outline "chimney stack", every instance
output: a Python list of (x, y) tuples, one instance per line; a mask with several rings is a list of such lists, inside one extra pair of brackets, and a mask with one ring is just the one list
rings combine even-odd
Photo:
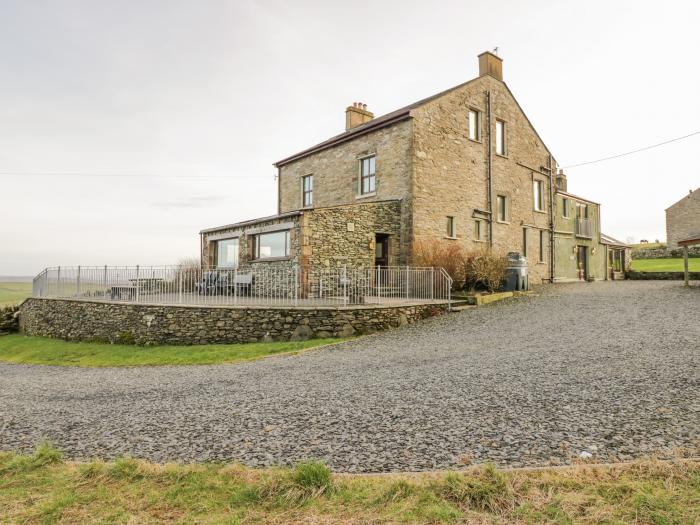
[(560, 169), (557, 175), (556, 176), (556, 181), (555, 183), (558, 190), (565, 192), (567, 191), (567, 178), (565, 174), (563, 169)]
[(502, 59), (492, 52), (487, 51), (478, 56), (479, 62), (479, 77), (489, 75), (503, 82), (502, 65)]
[(348, 106), (346, 110), (346, 131), (370, 121), (374, 118), (374, 114), (367, 110), (367, 105), (359, 102), (354, 102), (352, 106)]

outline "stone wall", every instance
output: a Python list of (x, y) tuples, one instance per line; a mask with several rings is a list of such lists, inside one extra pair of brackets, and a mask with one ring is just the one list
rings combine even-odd
[[(652, 249), (636, 248), (632, 250), (632, 259), (646, 259), (669, 258), (683, 258), (683, 248), (677, 248), (673, 249), (665, 248)], [(700, 246), (694, 246), (688, 248), (689, 257), (700, 257)]]
[(13, 305), (15, 306), (0, 307), (0, 335), (3, 335), (19, 331), (19, 305)]
[[(496, 252), (523, 251), (523, 228), (528, 228), (527, 249), (531, 282), (536, 283), (549, 277), (549, 176), (540, 172), (540, 166), (548, 166), (549, 153), (505, 84), (490, 76), (482, 76), (442, 95), (413, 110), (414, 120), (414, 148), (413, 231), (415, 239), (437, 238), (457, 243), (469, 251), (488, 247), (488, 215), (481, 213), (488, 210), (488, 140), (489, 130), (486, 91), (491, 92), (492, 176), (493, 213), (496, 220), (496, 195), (505, 195), (507, 206), (505, 221), (493, 223), (493, 245)], [(505, 121), (506, 155), (495, 154), (495, 119)], [(534, 210), (533, 180), (543, 180), (545, 191), (545, 211)], [(468, 115), (470, 108), (480, 114), (479, 140), (471, 140), (468, 135)], [(447, 216), (456, 217), (456, 239), (447, 238), (446, 228)], [(544, 261), (539, 261), (539, 231), (544, 231)], [(475, 238), (475, 222), (479, 218), (485, 233), (482, 240)]]
[[(631, 270), (626, 273), (626, 278), (633, 280), (684, 280), (684, 272), (642, 272)], [(700, 279), (700, 272), (689, 272), (689, 280), (695, 281)]]
[[(317, 209), (358, 203), (402, 200), (400, 258), (404, 258), (409, 250), (411, 219), (410, 213), (411, 191), (411, 165), (412, 123), (410, 119), (360, 136), (331, 148), (317, 152), (280, 167), (279, 192), (279, 209), (281, 213), (302, 208), (301, 177), (313, 174), (313, 207)], [(360, 159), (370, 155), (376, 155), (376, 192), (369, 195), (359, 195)]]
[(375, 257), (374, 251), (375, 233), (389, 234), (389, 266), (405, 264), (405, 260), (401, 255), (399, 247), (401, 236), (401, 201), (388, 201), (317, 209), (305, 212), (302, 224), (303, 245), (302, 250), (302, 263), (313, 268), (335, 267), (346, 265), (355, 268), (373, 266)]
[(678, 241), (690, 238), (692, 236), (700, 233), (700, 188), (691, 192), (682, 199), (669, 207), (666, 212), (667, 247), (671, 249), (679, 248)]
[(74, 300), (28, 299), (21, 307), (21, 326), (26, 335), (51, 337), (79, 341), (98, 341), (146, 345), (157, 344), (184, 344), (240, 343), (268, 340), (298, 340), (314, 337), (343, 337), (374, 332), (400, 326), (446, 312), (447, 304), (391, 307), (301, 308), (202, 307), (122, 304)]

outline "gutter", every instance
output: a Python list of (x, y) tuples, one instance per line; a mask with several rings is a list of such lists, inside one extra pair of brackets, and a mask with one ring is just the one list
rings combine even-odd
[(486, 109), (488, 124), (488, 131), (487, 135), (488, 149), (487, 174), (487, 204), (489, 232), (489, 245), (492, 249), (494, 244), (493, 235), (493, 211), (492, 178), (492, 128), (491, 99), (491, 95), (490, 91), (486, 91)]
[(549, 221), (550, 253), (550, 282), (554, 283), (555, 271), (555, 252), (554, 241), (555, 243), (554, 234), (554, 199), (555, 195), (554, 186), (554, 173), (552, 156), (550, 153), (548, 157), (549, 181), (549, 191), (550, 195), (549, 204), (549, 215), (550, 223)]

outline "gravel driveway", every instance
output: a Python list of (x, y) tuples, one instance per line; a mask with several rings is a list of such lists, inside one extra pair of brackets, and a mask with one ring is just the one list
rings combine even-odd
[(684, 447), (700, 451), (700, 288), (684, 289), (679, 282), (630, 281), (548, 286), (540, 295), (453, 314), (294, 357), (278, 357), (239, 365), (87, 369), (0, 364), (0, 449), (29, 451), (41, 437), (47, 437), (71, 458), (110, 457), (127, 454), (154, 460), (233, 460), (256, 466), (294, 462), (308, 458), (321, 458), (337, 471), (425, 470), (457, 467), (469, 461), (514, 466), (566, 463), (586, 450), (603, 460), (625, 459), (657, 450)]

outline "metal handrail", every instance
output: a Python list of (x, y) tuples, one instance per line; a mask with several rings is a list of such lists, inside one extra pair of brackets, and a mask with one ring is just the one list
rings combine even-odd
[(205, 305), (280, 306), (330, 306), (402, 304), (420, 302), (451, 302), (452, 280), (443, 268), (399, 266), (387, 267), (302, 267), (291, 263), (287, 265), (255, 265), (244, 268), (165, 266), (61, 266), (46, 268), (33, 279), (33, 297), (76, 299), (140, 303)]

